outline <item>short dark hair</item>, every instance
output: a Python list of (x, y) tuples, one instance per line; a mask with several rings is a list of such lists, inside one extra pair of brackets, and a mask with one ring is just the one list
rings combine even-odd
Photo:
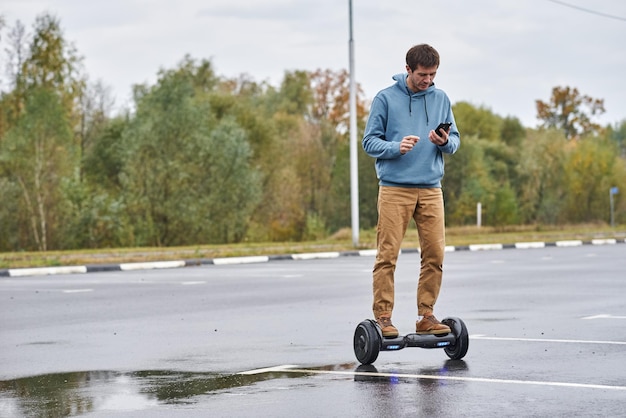
[(431, 46), (427, 44), (420, 44), (416, 45), (409, 49), (406, 55), (406, 63), (412, 71), (415, 71), (420, 64), (423, 67), (428, 67), (439, 66), (439, 53)]

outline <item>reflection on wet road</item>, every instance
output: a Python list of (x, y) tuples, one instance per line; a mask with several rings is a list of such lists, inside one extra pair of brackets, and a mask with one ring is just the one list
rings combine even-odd
[(213, 393), (237, 387), (248, 386), (264, 380), (301, 377), (307, 373), (293, 373), (273, 372), (250, 375), (237, 374), (233, 375), (222, 375), (214, 373), (199, 373), (172, 371), (141, 371), (129, 373), (122, 373), (110, 371), (90, 371), (44, 375), (0, 382), (0, 416), (74, 416), (101, 410), (140, 410), (155, 406), (159, 403), (174, 404), (195, 402), (194, 397)]
[[(271, 380), (304, 378), (326, 372), (353, 376), (354, 381), (390, 385), (402, 383), (417, 383), (426, 391), (446, 383), (432, 379), (416, 379), (398, 371), (388, 370), (381, 372), (372, 365), (359, 365), (355, 362), (300, 370), (288, 369), (295, 366), (285, 366), (227, 375), (215, 373), (188, 372), (160, 370), (123, 373), (111, 371), (91, 371), (43, 375), (0, 382), (0, 416), (45, 416), (49, 417), (76, 416), (90, 412), (105, 411), (139, 411), (163, 404), (192, 404), (198, 402), (198, 397), (204, 395), (216, 395), (238, 387), (251, 386), (259, 382)], [(441, 368), (436, 367), (418, 370), (420, 375), (442, 376), (467, 370), (467, 364), (461, 360), (447, 360)]]

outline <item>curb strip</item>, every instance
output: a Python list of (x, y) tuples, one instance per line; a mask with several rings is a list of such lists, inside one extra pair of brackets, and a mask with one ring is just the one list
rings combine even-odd
[[(168, 261), (146, 262), (111, 264), (95, 264), (80, 266), (67, 266), (30, 268), (0, 269), (0, 277), (44, 276), (49, 275), (99, 272), (162, 269), (207, 265), (228, 265), (258, 263), (263, 263), (272, 261), (328, 259), (349, 256), (376, 256), (376, 249), (339, 252), (306, 253), (283, 255), (232, 257), (205, 259), (192, 259)], [(465, 246), (446, 246), (445, 252), (464, 251), (485, 251), (509, 249), (532, 249), (550, 247), (568, 247), (588, 245), (610, 245), (626, 243), (626, 239), (594, 239), (590, 241), (573, 240), (550, 242), (523, 242), (512, 244), (477, 244)], [(420, 249), (414, 248), (401, 249), (401, 253), (417, 253)]]

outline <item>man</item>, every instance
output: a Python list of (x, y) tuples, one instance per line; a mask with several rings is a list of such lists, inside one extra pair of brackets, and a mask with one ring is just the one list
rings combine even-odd
[[(406, 73), (393, 76), (396, 83), (379, 92), (373, 100), (362, 143), (364, 150), (372, 157), (376, 158), (375, 166), (379, 182), (377, 240), (377, 252), (373, 273), (373, 313), (385, 337), (398, 337), (398, 332), (391, 319), (394, 303), (394, 274), (402, 240), (411, 218), (415, 219), (420, 243), (421, 265), (417, 291), (417, 311), (416, 334), (444, 334), (450, 332), (450, 328), (436, 319), (433, 310), (440, 291), (445, 247), (445, 226), (443, 196), (441, 186), (444, 169), (443, 153), (454, 154), (460, 145), (460, 136), (456, 126), (449, 99), (444, 91), (436, 88), (433, 81), (439, 66), (439, 54), (431, 45), (421, 44), (413, 47), (406, 54)], [(451, 128), (437, 132), (433, 130), (442, 122), (451, 122)]]

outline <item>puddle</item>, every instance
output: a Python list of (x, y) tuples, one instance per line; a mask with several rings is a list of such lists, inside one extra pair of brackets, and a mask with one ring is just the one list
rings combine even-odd
[(75, 416), (97, 411), (137, 411), (146, 410), (162, 404), (191, 404), (198, 401), (194, 398), (200, 395), (209, 395), (233, 388), (250, 385), (265, 380), (283, 378), (301, 378), (305, 373), (300, 374), (276, 372), (254, 375), (225, 375), (214, 373), (204, 373), (169, 371), (140, 371), (128, 373), (109, 371), (86, 371), (43, 375), (4, 381), (0, 381), (0, 416), (49, 417)]
[[(221, 374), (213, 372), (192, 372), (165, 370), (139, 371), (125, 373), (113, 371), (88, 371), (41, 375), (10, 380), (0, 381), (0, 417), (20, 416), (25, 417), (66, 417), (98, 412), (129, 412), (146, 411), (164, 405), (191, 405), (201, 402), (203, 396), (209, 396), (227, 393), (232, 389), (253, 385), (259, 382), (276, 379), (295, 379), (311, 376), (330, 371), (349, 372), (354, 373), (354, 380), (361, 382), (398, 383), (398, 378), (388, 374), (387, 367), (383, 370), (386, 374), (378, 375), (378, 370), (373, 366), (359, 366), (355, 363), (346, 363), (295, 370), (283, 370), (272, 368), (262, 372), (250, 374)], [(430, 369), (419, 369), (420, 374), (439, 375), (466, 370), (467, 366), (463, 361), (448, 360), (443, 366)]]

